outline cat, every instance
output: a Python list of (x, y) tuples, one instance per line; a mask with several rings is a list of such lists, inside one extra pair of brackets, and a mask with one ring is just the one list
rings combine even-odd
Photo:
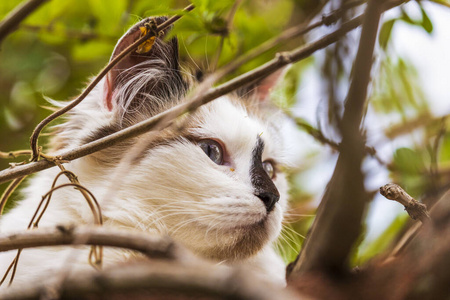
[[(111, 147), (65, 164), (66, 168), (76, 174), (81, 184), (88, 188), (101, 203), (104, 225), (125, 229), (138, 229), (150, 234), (166, 235), (201, 257), (220, 263), (244, 266), (256, 271), (263, 278), (281, 286), (285, 284), (285, 265), (273, 247), (282, 227), (283, 216), (287, 208), (287, 181), (282, 171), (284, 147), (286, 143), (281, 132), (283, 117), (270, 105), (269, 94), (280, 75), (278, 73), (262, 80), (248, 88), (222, 97), (201, 107), (182, 121), (183, 126), (180, 130), (166, 129), (146, 144), (146, 135), (127, 140)], [(71, 149), (118, 131), (166, 110), (182, 102), (193, 84), (183, 73), (179, 63), (177, 38), (166, 41), (159, 37), (148, 53), (132, 53), (115, 66), (82, 103), (69, 113), (65, 122), (57, 126), (58, 134), (50, 141), (54, 153)], [(55, 167), (39, 173), (32, 178), (23, 192), (25, 198), (0, 219), (0, 230), (3, 234), (25, 229), (43, 195), (48, 191), (59, 169)], [(49, 277), (65, 263), (71, 247), (47, 247), (22, 250), (13, 286)], [(38, 227), (54, 227), (60, 224), (91, 224), (93, 219), (91, 211), (78, 191), (71, 187), (57, 190)], [(144, 146), (140, 154), (134, 158), (113, 197), (106, 197), (111, 189), (111, 176), (117, 169), (121, 160), (137, 142)], [(133, 26), (118, 42), (112, 54), (112, 58), (140, 37), (140, 29), (151, 19), (147, 18)], [(105, 249), (103, 265), (107, 266), (132, 259), (130, 252), (117, 249)], [(73, 264), (73, 269), (80, 270), (89, 269), (86, 246)], [(0, 271), (4, 271), (11, 262), (16, 251), (0, 253)], [(152, 19), (160, 25), (166, 18), (159, 17)], [(58, 184), (69, 181), (62, 176)]]

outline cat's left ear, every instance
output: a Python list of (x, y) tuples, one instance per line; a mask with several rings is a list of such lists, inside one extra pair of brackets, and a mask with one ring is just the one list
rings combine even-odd
[(288, 70), (288, 66), (284, 68), (280, 69), (261, 79), (260, 79), (253, 83), (237, 91), (239, 96), (254, 99), (262, 103), (267, 102), (271, 93), (276, 85), (283, 79)]
[[(146, 41), (136, 50), (127, 55), (108, 72), (104, 87), (104, 95), (103, 99), (105, 107), (110, 111), (123, 108), (128, 111), (130, 107), (140, 107), (143, 101), (149, 101), (152, 97), (156, 97), (161, 100), (171, 98), (175, 90), (179, 89), (179, 85), (185, 85), (180, 72), (178, 52), (178, 42), (175, 37), (167, 41), (163, 39), (171, 27), (169, 27), (157, 37), (152, 44), (151, 40)], [(156, 17), (154, 18), (147, 18), (136, 24), (123, 35), (115, 47), (111, 57), (111, 60), (118, 56), (121, 52), (136, 41), (148, 31), (151, 26), (155, 27), (166, 21), (167, 17)], [(117, 96), (120, 90), (124, 97)], [(147, 105), (155, 105), (152, 103), (144, 103)]]

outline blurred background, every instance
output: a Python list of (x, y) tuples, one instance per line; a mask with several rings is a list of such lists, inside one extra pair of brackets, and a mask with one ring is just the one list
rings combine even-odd
[[(367, 213), (366, 228), (360, 237), (360, 245), (354, 252), (353, 261), (355, 265), (367, 260), (391, 246), (398, 234), (412, 225), (402, 206), (378, 196), (378, 188), (391, 181), (398, 183), (411, 195), (431, 206), (450, 185), (450, 79), (450, 39), (447, 34), (450, 27), (450, 1), (413, 1), (384, 13), (372, 73), (373, 82), (364, 123), (368, 146), (373, 148), (364, 163), (367, 190), (372, 192), (373, 200)], [(98, 0), (51, 0), (44, 4), (20, 24), (17, 30), (0, 43), (0, 151), (27, 150), (29, 137), (34, 127), (49, 113), (46, 97), (57, 100), (72, 100), (108, 61), (117, 39), (134, 23), (147, 16), (175, 14), (190, 3), (186, 1), (112, 0), (107, 2)], [(272, 94), (275, 104), (293, 117), (289, 131), (291, 143), (288, 155), (293, 166), (288, 172), (292, 183), (290, 211), (279, 247), (287, 262), (294, 259), (314, 218), (315, 211), (333, 171), (338, 153), (336, 147), (340, 139), (336, 124), (341, 116), (360, 32), (357, 28), (337, 43), (292, 66), (287, 73), (285, 79)], [(344, 21), (362, 13), (364, 6), (358, 1), (333, 0), (327, 1), (305, 0), (221, 1), (195, 0), (196, 9), (177, 22), (173, 33), (178, 35), (182, 60), (186, 66), (186, 70), (211, 72), (289, 28), (322, 20), (323, 15), (345, 6), (352, 6), (335, 25), (318, 27), (305, 36), (289, 40), (244, 65), (227, 78), (233, 77), (250, 70), (269, 60), (279, 51), (293, 49), (333, 31)], [(0, 2), (0, 20), (22, 1), (9, 0)], [(23, 157), (13, 160), (0, 160), (1, 170), (28, 158)], [(21, 194), (16, 192), (7, 206), (10, 207)], [(6, 188), (7, 184), (1, 184), (0, 193)], [(39, 145), (46, 144), (43, 136)]]

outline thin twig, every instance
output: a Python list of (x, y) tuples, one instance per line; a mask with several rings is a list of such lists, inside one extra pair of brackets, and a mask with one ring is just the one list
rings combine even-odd
[[(52, 121), (69, 111), (83, 101), (86, 97), (109, 71), (128, 54), (137, 49), (139, 45), (146, 41), (156, 33), (150, 30), (145, 34), (111, 60), (108, 64), (94, 79), (82, 93), (80, 96), (79, 96), (68, 105), (53, 113), (40, 122), (35, 128), (30, 138), (30, 143), (33, 154), (31, 161), (37, 161), (39, 158), (38, 139), (41, 131)], [(164, 30), (180, 18), (182, 16), (173, 16), (157, 27), (156, 32), (158, 33)], [(194, 5), (189, 5), (183, 11), (188, 11), (194, 9)]]
[[(408, 230), (395, 245), (393, 249), (389, 255), (386, 259), (388, 260), (393, 257), (397, 257), (401, 252), (402, 254), (411, 242), (418, 234), (420, 229), (423, 227), (424, 223), (422, 222), (416, 222), (412, 227), (408, 229)], [(444, 206), (446, 206), (441, 203), (448, 201), (450, 198), (450, 190), (449, 190), (435, 202), (429, 211), (429, 213), (433, 221), (436, 217), (436, 214), (438, 214), (440, 209)]]
[(39, 247), (65, 245), (97, 245), (124, 248), (140, 252), (151, 258), (174, 258), (176, 249), (172, 241), (167, 237), (159, 237), (132, 230), (120, 230), (96, 226), (87, 226), (69, 227), (59, 226), (56, 228), (35, 229), (13, 234), (0, 234), (0, 252), (8, 251), (18, 249), (34, 248)]
[(13, 180), (7, 188), (2, 195), (0, 199), (0, 217), (3, 213), (3, 211), (9, 198), (16, 189), (20, 184), (26, 177), (27, 176), (21, 176), (23, 177), (19, 177)]
[[(315, 139), (323, 145), (327, 145), (335, 151), (340, 151), (340, 143), (334, 141), (326, 137), (320, 129), (313, 127), (302, 119), (294, 116), (289, 112), (287, 110), (285, 113), (291, 118), (295, 121), (296, 125), (305, 131)], [(371, 156), (381, 165), (388, 167), (387, 163), (382, 160), (377, 154), (375, 148), (365, 145), (365, 152)]]
[(39, 6), (48, 1), (49, 0), (30, 0), (19, 5), (4, 18), (0, 23), (0, 44), (7, 35), (16, 30), (20, 22), (22, 22), (25, 18), (39, 7)]
[(243, 65), (266, 52), (275, 47), (281, 45), (286, 41), (305, 35), (314, 29), (324, 25), (331, 25), (338, 21), (347, 10), (364, 3), (363, 1), (353, 1), (345, 6), (330, 13), (322, 17), (321, 21), (318, 21), (307, 26), (305, 25), (299, 25), (286, 30), (277, 36), (264, 42), (260, 45), (241, 55), (237, 56), (235, 60), (223, 67), (223, 71), (228, 74), (233, 72)]
[(229, 35), (230, 29), (232, 23), (237, 10), (242, 0), (236, 0), (233, 5), (227, 17), (226, 22), (225, 28), (226, 28), (225, 32), (221, 34), (219, 45), (211, 63), (211, 68), (210, 72), (215, 71), (217, 68), (223, 48), (225, 40), (225, 38)]
[(425, 204), (419, 202), (413, 198), (407, 193), (398, 185), (394, 183), (390, 183), (380, 187), (380, 193), (389, 200), (393, 200), (398, 202), (403, 205), (410, 216), (414, 220), (419, 219), (423, 223), (431, 219), (430, 217)]
[(17, 150), (19, 151), (4, 152), (0, 151), (0, 158), (3, 159), (14, 159), (20, 156), (29, 156), (33, 153), (29, 150)]
[[(70, 161), (93, 153), (116, 144), (130, 138), (135, 137), (151, 130), (170, 114), (174, 118), (194, 109), (253, 81), (266, 76), (283, 67), (291, 63), (307, 58), (315, 52), (337, 41), (345, 34), (359, 26), (362, 21), (362, 16), (359, 16), (343, 24), (340, 28), (316, 41), (296, 49), (290, 52), (279, 53), (274, 59), (255, 69), (233, 79), (215, 88), (210, 89), (202, 95), (198, 96), (190, 102), (181, 104), (151, 118), (103, 138), (97, 140), (76, 148), (59, 154), (61, 160)], [(17, 166), (11, 169), (4, 170), (0, 172), (0, 183), (11, 180), (17, 177), (33, 173), (52, 167), (54, 165), (51, 161), (41, 160), (42, 161), (33, 162), (23, 166)]]
[[(86, 188), (80, 185), (76, 177), (72, 172), (65, 170), (63, 166), (58, 163), (58, 165), (62, 170), (54, 179), (50, 191), (43, 196), (31, 220), (30, 221), (27, 229), (31, 229), (32, 227), (37, 228), (39, 223), (49, 204), (54, 191), (60, 188), (71, 186), (75, 187), (83, 194), (94, 216), (94, 223), (97, 225), (103, 225), (103, 220), (100, 207), (97, 201), (91, 192)], [(93, 245), (88, 259), (92, 266), (96, 267), (101, 266), (103, 251), (102, 247)], [(18, 251), (10, 266), (6, 271), (0, 283), (1, 286), (9, 273), (12, 269), (12, 272), (9, 283), (10, 286), (15, 277), (17, 266), (18, 265), (22, 249), (18, 249)], [(56, 186), (56, 183), (61, 175), (66, 175), (72, 183)], [(44, 202), (45, 204), (39, 215), (38, 214)], [(84, 241), (79, 241), (77, 242), (81, 243)]]

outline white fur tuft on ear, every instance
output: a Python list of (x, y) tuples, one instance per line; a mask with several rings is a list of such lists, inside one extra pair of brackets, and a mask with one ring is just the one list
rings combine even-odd
[[(152, 46), (145, 48), (145, 52), (136, 50), (125, 57), (110, 70), (106, 77), (104, 84), (104, 91), (103, 104), (109, 111), (113, 111), (121, 116), (138, 111), (153, 112), (157, 111), (161, 106), (161, 101), (170, 101), (174, 96), (174, 91), (178, 91), (182, 93), (185, 89), (186, 85), (180, 73), (178, 57), (178, 43), (176, 37), (164, 42), (164, 36), (168, 33), (163, 31), (163, 34), (156, 38)], [(130, 28), (118, 42), (113, 52), (111, 59), (112, 60), (130, 45), (140, 38), (143, 28), (147, 28), (148, 24), (160, 24), (168, 18), (162, 17), (145, 19)]]

